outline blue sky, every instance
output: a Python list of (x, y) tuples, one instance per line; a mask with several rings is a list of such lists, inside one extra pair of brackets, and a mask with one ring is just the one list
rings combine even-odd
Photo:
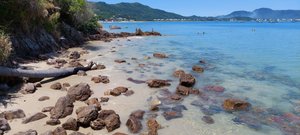
[(206, 16), (211, 16), (222, 15), (227, 14), (233, 11), (240, 10), (246, 10), (251, 11), (258, 8), (265, 7), (271, 8), (274, 9), (296, 9), (300, 10), (300, 0), (87, 0), (90, 1), (101, 1), (112, 4), (112, 3), (127, 2), (138, 2), (149, 6), (154, 8), (161, 9), (172, 12), (187, 16), (191, 15)]

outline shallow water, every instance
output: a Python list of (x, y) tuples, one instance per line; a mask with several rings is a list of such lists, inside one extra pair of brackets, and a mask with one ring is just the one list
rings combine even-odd
[[(201, 89), (205, 86), (210, 85), (217, 85), (225, 87), (225, 92), (221, 94), (210, 93), (206, 93), (209, 98), (207, 101), (195, 96), (186, 97), (182, 103), (189, 110), (183, 111), (183, 118), (173, 119), (169, 121), (165, 120), (163, 116), (159, 115), (158, 119), (166, 127), (158, 131), (163, 134), (171, 133), (182, 134), (241, 134), (296, 134), (300, 132), (300, 40), (300, 23), (240, 23), (218, 22), (143, 22), (139, 23), (104, 23), (104, 27), (107, 28), (111, 25), (121, 26), (123, 30), (112, 30), (112, 32), (126, 31), (133, 32), (137, 27), (149, 31), (153, 29), (160, 32), (166, 36), (159, 37), (145, 37), (137, 40), (125, 42), (122, 48), (117, 52), (116, 57), (128, 60), (132, 58), (139, 59), (115, 68), (125, 71), (131, 78), (142, 80), (152, 79), (156, 78), (173, 80), (169, 90), (174, 92), (179, 81), (171, 75), (177, 69), (182, 69), (194, 75), (197, 79), (197, 83), (194, 87)], [(201, 119), (204, 114), (201, 109), (213, 106), (220, 106), (223, 100), (230, 97), (243, 99), (251, 103), (253, 108), (248, 112), (229, 113), (221, 111), (212, 115), (215, 123), (210, 125), (204, 123)], [(206, 71), (200, 74), (191, 71), (192, 65), (201, 65), (198, 60), (205, 60)], [(145, 56), (151, 56), (155, 52), (162, 52), (169, 55), (169, 59), (144, 59)], [(144, 95), (149, 97), (160, 96), (159, 92), (153, 92), (153, 95)], [(202, 107), (191, 105), (193, 101), (201, 103)], [(138, 64), (146, 64), (144, 68), (139, 68)]]

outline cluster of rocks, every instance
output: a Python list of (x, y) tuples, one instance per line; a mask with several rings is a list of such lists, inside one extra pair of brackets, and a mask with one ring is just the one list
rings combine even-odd
[(92, 77), (91, 81), (93, 81), (95, 83), (102, 83), (106, 84), (110, 82), (109, 78), (107, 77), (109, 76), (103, 76), (99, 75), (98, 77)]

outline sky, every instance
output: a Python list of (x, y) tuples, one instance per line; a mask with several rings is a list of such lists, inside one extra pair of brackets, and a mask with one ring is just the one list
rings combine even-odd
[(186, 16), (196, 15), (199, 16), (212, 16), (223, 15), (231, 13), (233, 11), (241, 10), (252, 11), (258, 8), (266, 7), (269, 8), (280, 10), (285, 9), (293, 9), (300, 10), (300, 0), (87, 0), (90, 1), (102, 1), (108, 3), (113, 4), (121, 2), (138, 2), (149, 6), (153, 8), (161, 9), (170, 12), (172, 12)]

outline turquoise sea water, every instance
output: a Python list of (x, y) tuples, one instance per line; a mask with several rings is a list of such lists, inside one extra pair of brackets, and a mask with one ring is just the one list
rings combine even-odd
[[(154, 30), (160, 32), (165, 36), (159, 37), (147, 37), (131, 42), (127, 42), (125, 48), (121, 49), (118, 55), (121, 57), (132, 58), (130, 57), (142, 58), (145, 56), (150, 56), (155, 52), (162, 52), (168, 54), (170, 58), (163, 60), (152, 59), (143, 63), (148, 64), (154, 63), (160, 66), (146, 68), (142, 70), (132, 69), (128, 66), (124, 66), (124, 71), (133, 70), (139, 73), (132, 77), (139, 79), (146, 79), (157, 78), (175, 80), (172, 74), (176, 69), (182, 69), (193, 74), (198, 79), (195, 88), (203, 89), (206, 85), (217, 85), (225, 88), (225, 92), (221, 94), (207, 93), (209, 100), (203, 100), (196, 97), (188, 97), (182, 104), (188, 107), (187, 111), (182, 119), (190, 120), (196, 123), (201, 122), (201, 118), (205, 113), (204, 109), (214, 112), (211, 117), (215, 119), (215, 127), (211, 126), (205, 128), (214, 128), (215, 131), (223, 126), (232, 127), (223, 129), (233, 131), (225, 134), (286, 134), (293, 135), (300, 134), (300, 23), (242, 23), (220, 22), (139, 22), (135, 23), (104, 23), (104, 27), (108, 30), (110, 25), (122, 26), (122, 30), (111, 30), (111, 32), (117, 32), (124, 31), (133, 32), (137, 28), (148, 31)], [(219, 111), (222, 101), (226, 98), (237, 98), (245, 100), (251, 103), (252, 107), (250, 111), (246, 112), (229, 113), (224, 111)], [(205, 72), (201, 74), (193, 72), (190, 68), (194, 65), (200, 65), (206, 68)], [(196, 127), (186, 134), (218, 134), (218, 132), (204, 132), (198, 131)], [(228, 118), (227, 121), (233, 125), (231, 126), (217, 119)], [(172, 85), (169, 90), (174, 92), (176, 87)], [(204, 60), (207, 64), (200, 64), (198, 60)], [(196, 112), (192, 116), (188, 112)], [(242, 126), (235, 130), (236, 125)], [(197, 111), (202, 114), (197, 115)], [(197, 105), (191, 105), (197, 102)]]

